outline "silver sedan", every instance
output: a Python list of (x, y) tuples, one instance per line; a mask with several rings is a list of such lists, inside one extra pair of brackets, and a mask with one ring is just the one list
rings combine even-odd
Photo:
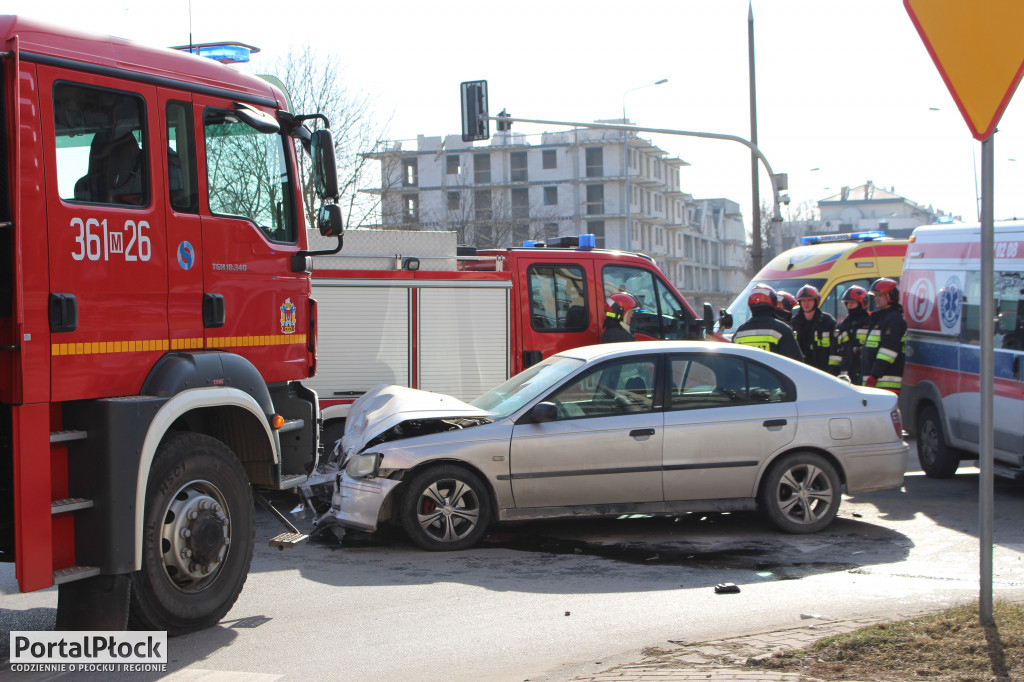
[(428, 550), (455, 550), (475, 545), (494, 521), (759, 509), (785, 533), (811, 533), (825, 528), (836, 516), (843, 494), (902, 486), (908, 450), (894, 393), (851, 385), (806, 365), (761, 350), (732, 344), (662, 341), (597, 345), (564, 351), (533, 366), (468, 404), (448, 396), (396, 386), (378, 386), (352, 404), (343, 438), (303, 491), (319, 526), (374, 531), (382, 521), (400, 523), (414, 543)]

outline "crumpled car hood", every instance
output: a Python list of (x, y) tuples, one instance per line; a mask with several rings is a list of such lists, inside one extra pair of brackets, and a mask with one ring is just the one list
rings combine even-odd
[(466, 418), (487, 418), (491, 416), (487, 411), (477, 408), (451, 396), (395, 385), (381, 384), (368, 391), (351, 404), (342, 441), (342, 450), (345, 458), (362, 451), (371, 440), (404, 422), (418, 420)]

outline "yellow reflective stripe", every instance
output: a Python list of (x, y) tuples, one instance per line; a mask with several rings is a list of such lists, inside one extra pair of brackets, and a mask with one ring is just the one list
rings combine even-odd
[(307, 334), (292, 334), (290, 335), (274, 335), (223, 337), (211, 337), (205, 345), (202, 337), (195, 337), (164, 339), (152, 339), (117, 341), (105, 341), (70, 343), (51, 343), (51, 356), (107, 354), (197, 349), (208, 347), (251, 347), (298, 344), (307, 344)]
[(898, 354), (897, 352), (889, 349), (883, 348), (879, 348), (876, 355), (876, 359), (884, 361), (891, 363), (894, 362)]

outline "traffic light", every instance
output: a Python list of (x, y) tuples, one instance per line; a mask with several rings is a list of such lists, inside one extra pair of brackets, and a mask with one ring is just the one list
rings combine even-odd
[(466, 142), (489, 139), (488, 103), (487, 98), (487, 80), (461, 82), (462, 139)]
[(511, 127), (511, 121), (509, 120), (510, 116), (504, 108), (497, 116), (498, 119), (496, 127), (498, 132), (510, 131)]

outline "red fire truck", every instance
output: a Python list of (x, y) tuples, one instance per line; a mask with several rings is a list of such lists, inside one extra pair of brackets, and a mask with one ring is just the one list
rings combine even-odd
[(350, 402), (379, 383), (396, 384), (453, 395), (468, 401), (554, 352), (599, 342), (605, 317), (605, 298), (616, 291), (629, 291), (641, 301), (644, 310), (633, 315), (633, 327), (638, 339), (699, 339), (712, 334), (713, 310), (705, 303), (700, 317), (650, 258), (639, 254), (589, 248), (587, 236), (567, 237), (528, 247), (476, 251), (457, 246), (454, 232), (402, 232), (390, 230), (348, 230), (343, 254), (315, 258), (313, 290), (318, 303), (321, 337), (332, 341), (320, 349), (317, 377), (306, 383), (319, 393), (325, 426), (323, 441), (330, 444), (340, 438)]
[(341, 233), (330, 132), (286, 111), (285, 94), (266, 81), (199, 56), (64, 30), (17, 17), (3, 16), (0, 91), (0, 160), (0, 561), (13, 561), (20, 590), (29, 592), (59, 584), (58, 629), (150, 629), (181, 633), (209, 626), (226, 614), (243, 586), (253, 551), (253, 488), (282, 489), (301, 483), (316, 464), (319, 417), (316, 394), (297, 382), (316, 373), (316, 307), (310, 295), (310, 258), (296, 164), (295, 140), (311, 151), (321, 209), (321, 234)]

